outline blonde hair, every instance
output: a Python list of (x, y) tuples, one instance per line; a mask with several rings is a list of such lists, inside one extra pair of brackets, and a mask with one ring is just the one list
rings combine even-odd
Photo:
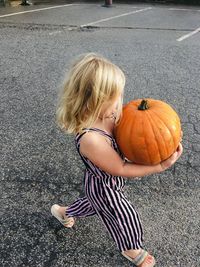
[[(65, 81), (60, 94), (59, 97), (56, 114), (56, 118), (58, 125), (69, 133), (79, 133), (85, 128), (89, 128), (99, 117), (103, 105), (107, 102), (114, 101), (122, 94), (125, 83), (125, 77), (121, 69), (103, 57), (94, 53), (87, 53), (89, 54), (82, 55), (72, 66), (69, 72), (68, 77)], [(122, 97), (117, 109), (117, 122), (121, 116), (122, 106)]]

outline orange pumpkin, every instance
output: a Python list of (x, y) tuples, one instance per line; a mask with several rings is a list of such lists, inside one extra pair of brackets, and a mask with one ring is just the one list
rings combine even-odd
[(181, 137), (181, 125), (179, 117), (172, 107), (162, 101), (151, 99), (142, 100), (141, 98), (137, 100), (134, 100), (124, 106), (121, 120), (114, 130), (115, 139), (121, 151), (127, 159), (137, 164), (152, 165), (157, 164), (171, 156), (176, 150), (179, 144)]

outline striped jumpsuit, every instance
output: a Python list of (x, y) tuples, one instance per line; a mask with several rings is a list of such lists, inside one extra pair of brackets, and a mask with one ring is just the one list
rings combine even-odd
[(80, 138), (88, 131), (94, 131), (110, 139), (112, 144), (113, 149), (120, 153), (117, 146), (115, 139), (110, 135), (104, 131), (96, 128), (88, 128), (85, 132), (76, 135), (76, 145), (78, 152), (86, 167), (84, 180), (85, 188), (85, 197), (77, 199), (73, 204), (69, 206), (66, 212), (66, 215), (72, 217), (86, 217), (94, 215), (98, 215), (100, 218), (121, 252), (126, 250), (142, 248), (143, 234), (142, 228), (139, 217), (136, 211), (125, 197), (122, 191), (124, 184), (124, 180), (122, 177), (110, 175), (95, 165), (80, 153)]

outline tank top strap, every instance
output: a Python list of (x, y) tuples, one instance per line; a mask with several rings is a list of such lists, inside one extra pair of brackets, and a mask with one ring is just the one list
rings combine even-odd
[(112, 135), (105, 131), (101, 129), (97, 128), (88, 128), (88, 131), (91, 131), (89, 130), (94, 131), (99, 132), (99, 133), (112, 139), (114, 137)]
[(76, 140), (77, 144), (79, 144), (81, 137), (86, 133), (91, 131), (98, 132), (98, 133), (111, 139), (112, 140), (113, 140), (113, 136), (105, 131), (98, 128), (84, 128), (82, 133), (79, 134), (79, 132), (76, 136)]

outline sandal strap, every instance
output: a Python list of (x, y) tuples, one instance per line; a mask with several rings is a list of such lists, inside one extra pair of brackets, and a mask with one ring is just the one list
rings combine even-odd
[(139, 265), (144, 261), (148, 254), (148, 252), (144, 250), (142, 250), (142, 251), (138, 256), (134, 258), (134, 263), (137, 267)]
[(128, 259), (128, 260), (132, 262), (137, 266), (138, 266), (144, 261), (148, 254), (148, 252), (144, 250), (142, 250), (140, 254), (139, 252), (139, 255), (134, 258), (134, 259), (128, 256), (123, 252), (122, 251), (122, 255)]
[(62, 220), (62, 223), (65, 225), (70, 223), (73, 218), (71, 217), (68, 218), (64, 217), (66, 218)]

